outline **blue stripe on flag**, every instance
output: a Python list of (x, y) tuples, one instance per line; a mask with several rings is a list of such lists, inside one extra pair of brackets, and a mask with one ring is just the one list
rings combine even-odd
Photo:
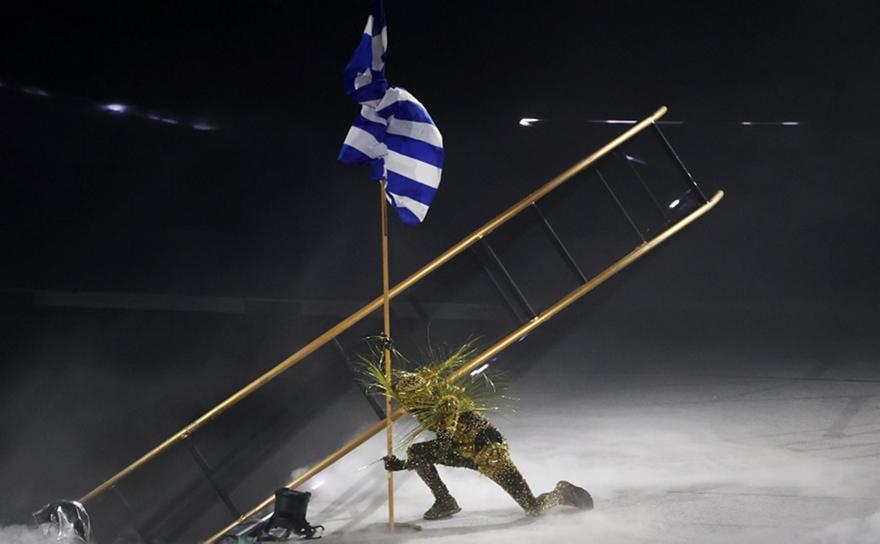
[(350, 97), (357, 102), (362, 104), (369, 101), (380, 100), (384, 95), (387, 89), (388, 85), (387, 81), (383, 78), (379, 80), (375, 80), (375, 75), (380, 72), (374, 72), (374, 78), (373, 82), (359, 89), (348, 92)]
[(353, 122), (352, 125), (357, 127), (369, 133), (379, 141), (387, 140), (386, 131), (386, 125), (368, 120), (361, 115), (358, 115)]
[(418, 217), (411, 212), (407, 209), (403, 207), (399, 207), (392, 204), (392, 206), (395, 210), (397, 212), (398, 216), (403, 223), (410, 226), (414, 226), (420, 224), (421, 222)]
[[(343, 73), (346, 84), (350, 81), (352, 90), (354, 86), (354, 78), (356, 75), (372, 65), (372, 40), (370, 36), (365, 33), (362, 34), (358, 45), (355, 50)], [(349, 91), (348, 84), (346, 90)]]
[(382, 179), (384, 175), (384, 161), (380, 158), (372, 158), (353, 147), (343, 143), (337, 160), (346, 164), (357, 164), (366, 163), (370, 165), (371, 169), (370, 178), (374, 180)]
[(443, 149), (424, 142), (403, 136), (394, 134), (385, 134), (383, 141), (389, 149), (396, 152), (432, 165), (442, 169), (444, 154)]
[(387, 191), (396, 194), (409, 197), (427, 206), (431, 204), (436, 194), (437, 190), (427, 185), (418, 182), (395, 172), (387, 171)]
[(348, 164), (356, 164), (368, 162), (379, 159), (372, 158), (355, 148), (344, 143), (338, 156), (338, 161)]
[(372, 11), (373, 21), (372, 36), (380, 35), (382, 30), (386, 25), (382, 0), (376, 0), (373, 2)]

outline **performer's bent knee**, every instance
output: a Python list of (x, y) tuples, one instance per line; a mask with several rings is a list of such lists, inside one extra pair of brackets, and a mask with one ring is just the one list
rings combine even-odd
[(499, 443), (491, 443), (480, 450), (475, 456), (475, 461), (480, 472), (485, 475), (493, 479), (498, 473), (514, 466), (510, 456), (508, 448), (505, 442)]

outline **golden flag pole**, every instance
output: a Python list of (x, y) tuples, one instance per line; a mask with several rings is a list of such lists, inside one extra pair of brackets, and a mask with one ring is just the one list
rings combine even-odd
[[(385, 365), (386, 383), (391, 384), (392, 373), (390, 340), (391, 336), (390, 323), (389, 269), (387, 203), (385, 192), (387, 181), (382, 179), (379, 186), (380, 190), (382, 265), (384, 333), (385, 339), (383, 356)], [(388, 499), (388, 529), (393, 532), (395, 527), (394, 512), (394, 484), (392, 471), (387, 471)], [(389, 416), (386, 420), (386, 438), (387, 454), (390, 458), (393, 454), (393, 434), (392, 430), (393, 420)], [(386, 391), (386, 414), (392, 414), (391, 396), (390, 391)]]

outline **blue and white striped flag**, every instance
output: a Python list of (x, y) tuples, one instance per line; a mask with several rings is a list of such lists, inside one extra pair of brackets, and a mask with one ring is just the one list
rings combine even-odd
[(360, 43), (345, 70), (343, 77), (346, 92), (362, 106), (347, 135), (338, 158), (346, 164), (368, 163), (372, 166), (371, 179), (387, 179), (386, 196), (404, 224), (415, 225), (423, 221), (439, 186), (443, 163), (443, 151), (442, 136), (425, 108), (411, 93), (399, 87), (389, 87), (385, 75), (384, 57), (387, 46), (387, 32), (381, 0), (376, 0)]

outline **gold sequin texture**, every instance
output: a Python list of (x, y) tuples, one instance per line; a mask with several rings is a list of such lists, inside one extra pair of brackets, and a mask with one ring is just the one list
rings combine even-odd
[[(528, 515), (538, 516), (559, 503), (585, 509), (592, 509), (592, 499), (587, 491), (561, 480), (552, 491), (535, 496), (511, 458), (506, 440), (482, 413), (492, 408), (473, 380), (457, 385), (448, 382), (447, 376), (465, 364), (473, 351), (471, 344), (466, 344), (446, 358), (432, 364), (423, 365), (417, 372), (397, 370), (393, 372), (392, 384), (388, 382), (379, 360), (364, 360), (364, 373), (367, 383), (374, 392), (389, 394), (415, 417), (419, 425), (403, 442), (412, 444), (406, 448), (407, 459), (403, 460), (393, 456), (385, 459), (386, 470), (413, 470), (420, 476), (435, 497), (435, 504), (424, 514), (426, 519), (447, 518), (461, 509), (440, 477), (435, 465), (458, 467), (476, 470), (496, 483), (510, 495)], [(417, 436), (425, 430), (435, 433), (435, 440), (412, 443)]]
[(428, 486), (435, 498), (435, 503), (424, 516), (429, 519), (446, 517), (460, 510), (457, 503), (440, 477), (435, 464), (475, 469), (498, 484), (530, 515), (536, 516), (563, 502), (563, 496), (559, 488), (535, 497), (524, 478), (511, 459), (507, 443), (491, 423), (482, 415), (474, 411), (461, 411), (459, 397), (451, 395), (443, 395), (432, 409), (425, 406), (426, 400), (434, 396), (430, 390), (431, 382), (416, 378), (398, 381), (397, 396), (402, 402), (426, 428), (437, 435), (437, 439), (413, 444), (407, 448), (407, 458), (403, 463), (402, 469), (414, 470)]

